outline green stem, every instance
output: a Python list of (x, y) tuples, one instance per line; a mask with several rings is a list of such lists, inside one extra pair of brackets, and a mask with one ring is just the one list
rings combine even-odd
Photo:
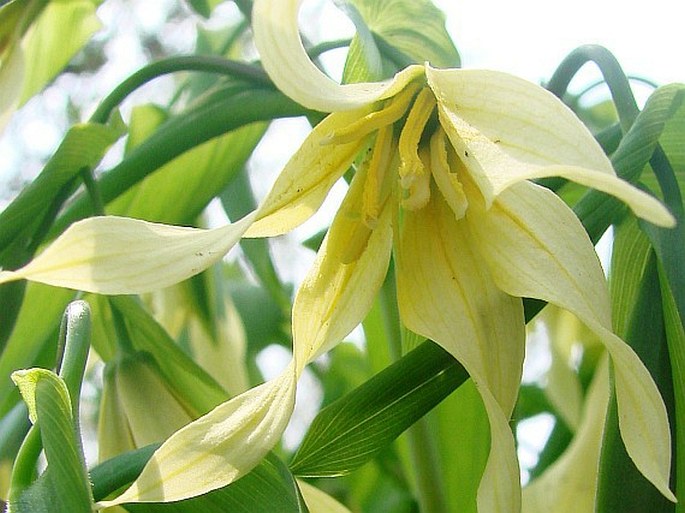
[(341, 39), (323, 42), (316, 45), (307, 50), (308, 56), (313, 60), (317, 58), (324, 53), (335, 49), (347, 47), (351, 44), (351, 39), (347, 38), (348, 39)]
[[(414, 475), (417, 498), (421, 512), (428, 513), (444, 513), (448, 511), (445, 491), (443, 486), (440, 462), (427, 418), (423, 417), (411, 426), (406, 432), (409, 449), (409, 456)], [(385, 328), (390, 346), (391, 357), (396, 360), (402, 357), (402, 330), (397, 301), (394, 270), (391, 266), (382, 288), (380, 297)]]
[(632, 125), (639, 112), (639, 110), (630, 86), (629, 81), (615, 57), (606, 48), (596, 45), (585, 45), (576, 49), (565, 58), (554, 73), (546, 88), (560, 98), (564, 96), (572, 79), (584, 64), (594, 62), (598, 67), (610, 90), (612, 98), (617, 110), (623, 132), (626, 133)]
[(223, 74), (246, 80), (257, 85), (273, 87), (272, 83), (264, 71), (257, 67), (243, 63), (229, 60), (221, 57), (196, 55), (173, 57), (152, 63), (140, 69), (125, 80), (110, 93), (100, 104), (91, 117), (91, 122), (105, 124), (112, 112), (127, 96), (140, 87), (154, 79), (167, 74), (182, 71), (194, 71)]
[(59, 339), (64, 348), (58, 364), (59, 375), (64, 381), (69, 391), (74, 419), (78, 421), (80, 393), (88, 355), (90, 347), (90, 333), (91, 329), (90, 314), (90, 307), (85, 301), (77, 300), (68, 305), (62, 320)]
[(105, 214), (104, 204), (102, 198), (99, 186), (92, 173), (92, 169), (85, 167), (80, 170), (81, 177), (89, 197), (90, 197), (94, 214), (101, 216)]

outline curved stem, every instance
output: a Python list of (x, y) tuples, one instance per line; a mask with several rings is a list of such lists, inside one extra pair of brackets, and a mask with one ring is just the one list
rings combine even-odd
[(80, 170), (80, 174), (88, 195), (91, 199), (93, 211), (95, 215), (105, 215), (104, 203), (103, 202), (99, 186), (93, 175), (92, 169), (85, 167)]
[(636, 102), (627, 77), (613, 54), (603, 47), (596, 45), (584, 45), (571, 52), (562, 62), (554, 73), (546, 88), (560, 98), (565, 94), (572, 79), (584, 64), (594, 62), (598, 67), (609, 88), (618, 113), (622, 130), (626, 133), (639, 113), (639, 109)]
[[(632, 81), (641, 83), (650, 87), (653, 89), (657, 89), (659, 87), (657, 83), (645, 78), (636, 76), (627, 76), (630, 83)], [(598, 80), (590, 84), (577, 94), (578, 99), (579, 98), (590, 92), (592, 90), (606, 83), (604, 79)]]
[(131, 93), (148, 82), (163, 75), (180, 71), (196, 71), (222, 74), (244, 79), (259, 85), (273, 87), (272, 83), (264, 71), (257, 67), (215, 56), (199, 56), (187, 56), (173, 57), (150, 64), (140, 69), (125, 80), (110, 93), (100, 104), (91, 117), (91, 122), (98, 123), (106, 123), (113, 110)]
[(317, 58), (324, 53), (335, 49), (347, 47), (351, 44), (351, 39), (347, 38), (348, 39), (341, 39), (330, 41), (326, 41), (316, 45), (309, 49), (307, 52), (309, 56), (312, 60)]

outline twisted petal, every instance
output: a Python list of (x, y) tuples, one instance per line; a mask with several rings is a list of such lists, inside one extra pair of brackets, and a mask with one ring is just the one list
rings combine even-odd
[(341, 144), (325, 144), (326, 140), (339, 129), (346, 127), (369, 112), (371, 108), (367, 107), (350, 112), (331, 114), (315, 127), (281, 172), (276, 181), (259, 208), (256, 221), (246, 233), (246, 237), (261, 237), (278, 235), (288, 232), (308, 219), (318, 210), (333, 185), (346, 172), (365, 143), (364, 138)]
[(438, 194), (433, 194), (430, 203), (422, 210), (405, 213), (397, 252), (398, 302), (402, 319), (408, 328), (437, 342), (462, 363), (478, 387), (488, 415), (491, 435), (490, 454), (478, 492), (479, 512), (516, 512), (520, 501), (519, 475), (513, 439), (508, 420), (515, 402), (521, 375), (525, 335), (521, 300), (502, 293), (496, 286), (487, 268), (483, 267), (464, 222), (456, 221), (454, 214)]
[(361, 214), (363, 197), (362, 192), (366, 169), (358, 172), (319, 252), (316, 261), (298, 291), (293, 308), (293, 321), (294, 351), (299, 368), (336, 344), (359, 324), (368, 312), (387, 272), (392, 246), (392, 231), (390, 221), (390, 209), (386, 206), (382, 211), (375, 228), (371, 230), (363, 223)]
[(511, 187), (498, 196), (489, 212), (477, 204), (467, 212), (467, 218), (480, 252), (488, 263), (497, 284), (501, 289), (512, 295), (542, 299), (570, 311), (598, 336), (607, 349), (614, 363), (620, 429), (627, 451), (640, 471), (669, 499), (675, 499), (668, 487), (671, 454), (670, 435), (666, 410), (660, 395), (649, 373), (632, 349), (611, 331), (610, 307), (603, 274), (593, 246), (575, 215), (559, 198), (548, 190), (525, 181)]
[(136, 481), (118, 498), (97, 504), (102, 508), (129, 502), (170, 502), (196, 496), (227, 485), (249, 472), (271, 449), (278, 441), (290, 418), (294, 405), (296, 382), (294, 366), (290, 365), (279, 377), (250, 390), (217, 407), (209, 413), (176, 432), (155, 452)]
[(91, 218), (75, 223), (31, 262), (17, 271), (0, 271), (0, 283), (21, 279), (26, 279), (51, 285), (104, 294), (138, 294), (160, 289), (184, 280), (202, 271), (220, 259), (235, 245), (255, 217), (252, 213), (236, 223), (211, 230), (172, 226), (133, 219), (111, 216)]
[(360, 83), (341, 85), (334, 81), (318, 69), (309, 58), (303, 46), (299, 33), (297, 19), (300, 6), (302, 0), (255, 0), (253, 8), (252, 23), (256, 45), (259, 51), (265, 69), (278, 88), (294, 100), (309, 108), (326, 112), (354, 109), (393, 95), (403, 88), (410, 81), (424, 72), (421, 66), (412, 66), (400, 72), (391, 81), (376, 83)]

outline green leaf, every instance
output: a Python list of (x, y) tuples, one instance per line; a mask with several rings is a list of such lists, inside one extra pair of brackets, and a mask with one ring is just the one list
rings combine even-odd
[[(290, 293), (286, 291), (277, 273), (271, 257), (269, 243), (265, 238), (245, 239), (240, 240), (240, 246), (262, 284), (270, 294), (276, 304), (288, 315), (291, 307)], [(238, 172), (220, 195), (220, 199), (225, 210), (230, 219), (238, 219), (256, 209), (257, 205), (249, 180), (247, 169), (243, 168)]]
[[(445, 15), (429, 0), (339, 0), (340, 5), (354, 7), (373, 34), (389, 47), (403, 55), (409, 61), (421, 64), (427, 61), (433, 66), (443, 68), (456, 67), (460, 65), (459, 55), (445, 27)], [(365, 46), (363, 41), (359, 49)], [(354, 24), (359, 25), (357, 20)]]
[[(685, 101), (685, 84), (673, 84), (659, 89), (654, 95), (659, 95), (659, 117), (663, 119), (663, 128), (660, 134), (659, 143), (667, 156), (675, 172), (681, 195), (685, 195)], [(641, 181), (649, 188), (654, 191), (660, 190), (654, 173), (650, 170), (643, 174)]]
[[(651, 158), (668, 119), (675, 113), (682, 101), (683, 87), (679, 85), (661, 87), (651, 95), (646, 104), (612, 156), (612, 163), (618, 175), (629, 182), (637, 181)], [(582, 221), (592, 240), (596, 242), (610, 224), (620, 219), (626, 208), (621, 202), (595, 190), (587, 192), (574, 207), (576, 214)]]
[[(186, 151), (214, 138), (251, 123), (270, 120), (274, 118), (296, 116), (306, 114), (306, 109), (286, 98), (280, 93), (266, 89), (237, 87), (234, 85), (225, 87), (207, 94), (183, 112), (171, 118), (160, 126), (150, 137), (131, 151), (121, 163), (104, 173), (99, 183), (104, 203), (109, 203), (147, 176)], [(80, 195), (58, 219), (50, 235), (63, 231), (67, 225), (92, 213), (92, 206), (88, 197)]]
[[(60, 192), (71, 185), (83, 168), (93, 169), (100, 161), (109, 147), (123, 135), (125, 129), (118, 116), (110, 125), (90, 124), (78, 124), (71, 127), (56, 152), (48, 162), (38, 177), (28, 186), (19, 195), (0, 215), (0, 248), (4, 248), (19, 236), (30, 240), (41, 223), (53, 221), (50, 217), (66, 198)], [(12, 255), (2, 254), (3, 264)]]
[[(217, 196), (244, 165), (267, 128), (264, 123), (254, 123), (213, 139), (184, 153), (159, 169), (113, 202), (108, 210), (109, 214), (116, 214), (170, 224), (192, 224), (201, 213), (213, 197)], [(133, 111), (130, 124), (136, 135), (136, 145), (142, 144), (141, 135), (152, 128), (156, 120), (162, 121), (158, 108), (147, 106), (137, 108)], [(137, 127), (139, 123), (145, 126), (142, 130)], [(129, 142), (128, 147), (132, 150), (134, 145)]]
[[(145, 513), (221, 513), (228, 511), (235, 513), (306, 513), (306, 508), (301, 500), (293, 477), (283, 463), (273, 455), (268, 455), (264, 461), (251, 472), (231, 485), (194, 498), (174, 503), (160, 503), (132, 504), (125, 506), (128, 511)], [(93, 493), (96, 500), (101, 500), (136, 478), (157, 447), (153, 445), (133, 451), (128, 452), (102, 463), (91, 470), (91, 477), (93, 484)]]
[(357, 468), (374, 456), (384, 447), (436, 405), (467, 379), (467, 374), (460, 365), (435, 344), (426, 342), (346, 396), (321, 411), (312, 424), (291, 464), (292, 471), (298, 476), (317, 477), (343, 475)]
[[(17, 384), (29, 408), (29, 416), (40, 428), (42, 441), (49, 469), (46, 478), (52, 491), (52, 501), (49, 505), (51, 510), (60, 513), (91, 513), (93, 504), (90, 487), (79, 439), (71, 408), (71, 401), (66, 384), (61, 378), (51, 371), (43, 369), (33, 369), (24, 371), (18, 371), (13, 374), (13, 379)], [(24, 511), (34, 511), (33, 508)]]
[[(685, 447), (685, 330), (682, 318), (679, 314), (670, 286), (662, 268), (659, 268), (659, 278), (661, 287), (665, 326), (673, 379), (675, 406), (675, 444), (677, 448)], [(677, 513), (685, 512), (685, 502), (683, 498), (685, 494), (685, 472), (681, 471), (685, 468), (685, 451), (676, 450), (675, 466), (676, 470), (676, 496), (680, 498), (676, 508)]]
[(74, 295), (74, 291), (32, 283), (27, 286), (26, 295), (15, 326), (4, 350), (0, 356), (0, 416), (5, 415), (19, 399), (18, 395), (9, 378), (11, 373), (17, 369), (39, 366), (50, 367), (54, 365), (54, 358), (57, 347), (56, 341), (62, 314), (65, 308)]
[(52, 80), (100, 27), (98, 19), (95, 12), (99, 2), (91, 0), (72, 0), (68, 1), (48, 2), (45, 8), (24, 38), (25, 57), (27, 64), (20, 103), (24, 103)]
[(639, 228), (636, 220), (627, 219), (615, 228), (612, 261), (610, 268), (610, 284), (612, 303), (613, 325), (615, 332), (622, 335), (627, 333), (640, 295), (644, 277), (648, 270), (649, 264), (653, 265), (652, 258), (652, 249), (646, 236)]
[[(648, 369), (658, 387), (670, 416), (673, 412), (673, 393), (659, 282), (654, 254), (650, 252), (645, 262), (644, 241), (640, 244), (634, 243), (634, 237), (616, 237), (617, 257), (612, 260), (611, 280), (621, 282), (632, 281), (633, 283), (612, 288), (612, 294), (633, 290), (637, 292), (613, 298), (614, 303), (623, 301), (634, 303), (621, 307), (630, 312), (627, 322), (623, 322), (624, 329), (616, 331), (635, 351)], [(674, 506), (642, 476), (625, 450), (619, 431), (616, 395), (612, 392), (604, 433), (601, 454), (597, 498), (597, 511), (627, 511), (651, 513), (672, 511)], [(625, 259), (624, 252), (632, 253), (633, 259)], [(630, 245), (630, 249), (623, 250), (622, 244)], [(633, 234), (638, 228), (633, 225)]]
[(228, 399), (228, 394), (200, 367), (182, 351), (168, 334), (134, 298), (125, 296), (110, 297), (111, 305), (121, 313), (127, 324), (133, 347), (137, 350), (150, 352), (158, 364), (163, 375), (167, 381), (174, 389), (178, 397), (182, 399), (190, 411), (194, 411), (198, 416), (207, 412)]
[(490, 449), (488, 417), (478, 391), (472, 380), (468, 381), (436, 408), (437, 441), (441, 473), (444, 483), (459, 483), (458, 486), (444, 486), (449, 511), (464, 513), (477, 513), (476, 502), (477, 492), (485, 467)]

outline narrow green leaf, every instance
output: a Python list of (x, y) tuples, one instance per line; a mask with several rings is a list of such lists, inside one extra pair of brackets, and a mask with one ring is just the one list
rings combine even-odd
[[(230, 86), (211, 93), (200, 99), (185, 111), (171, 118), (141, 144), (133, 149), (121, 163), (105, 173), (99, 181), (103, 202), (109, 203), (137, 183), (150, 174), (186, 151), (214, 138), (251, 123), (270, 120), (274, 118), (303, 115), (307, 113), (306, 109), (285, 97), (280, 93), (265, 89)], [(92, 213), (92, 207), (87, 196), (79, 196), (57, 220), (51, 233), (52, 237), (65, 229), (67, 225)]]
[[(227, 134), (213, 139), (184, 153), (159, 169), (113, 202), (108, 210), (109, 214), (116, 214), (170, 224), (181, 224), (186, 225), (194, 223), (211, 199), (219, 194), (244, 165), (267, 128), (264, 123), (254, 123), (238, 129)], [(131, 130), (137, 134), (135, 145), (128, 144), (129, 152), (136, 146), (142, 144), (141, 135), (146, 132), (149, 136), (156, 120), (163, 122), (157, 107), (142, 106), (134, 110), (131, 120)], [(138, 124), (146, 125), (144, 129), (136, 128)]]
[(49, 472), (46, 477), (53, 494), (50, 510), (60, 513), (91, 513), (93, 505), (89, 480), (85, 468), (80, 443), (71, 408), (71, 400), (65, 382), (53, 372), (43, 369), (32, 369), (24, 371), (18, 371), (13, 374), (13, 379), (17, 384), (29, 408), (29, 417), (40, 427), (43, 446), (48, 464)]
[[(643, 257), (631, 260), (616, 257), (612, 263), (612, 280), (624, 281), (633, 280), (637, 284), (617, 288), (623, 290), (638, 287), (638, 293), (628, 297), (614, 298), (614, 302), (634, 300), (634, 305), (628, 305), (632, 312), (624, 330), (617, 332), (636, 352), (651, 374), (657, 385), (672, 418), (673, 392), (659, 285), (655, 258), (652, 252), (646, 264)], [(673, 511), (674, 506), (642, 476), (625, 450), (619, 431), (616, 397), (612, 392), (602, 445), (597, 496), (597, 511), (626, 511), (652, 513)], [(619, 244), (633, 242), (621, 237), (616, 239), (619, 246), (617, 253), (620, 257), (623, 251)], [(617, 290), (613, 288), (612, 293), (616, 294)]]
[(23, 43), (27, 65), (22, 94), (20, 102), (24, 103), (52, 80), (100, 27), (100, 23), (95, 12), (99, 2), (92, 0), (73, 0), (66, 2), (48, 2), (45, 8), (27, 34)]
[[(612, 156), (612, 163), (618, 175), (627, 181), (634, 182), (640, 179), (643, 170), (652, 157), (666, 123), (681, 104), (683, 92), (682, 86), (675, 85), (662, 87), (653, 93), (629, 130)], [(626, 209), (621, 202), (595, 190), (591, 190), (575, 205), (574, 210), (583, 223), (592, 240), (596, 242), (610, 224), (618, 220)]]
[(198, 416), (207, 412), (228, 399), (228, 394), (200, 367), (182, 351), (169, 335), (134, 298), (125, 296), (110, 297), (111, 303), (123, 316), (127, 324), (133, 347), (140, 351), (146, 351), (152, 354), (166, 380), (174, 389), (178, 397), (182, 399)]
[(291, 464), (292, 471), (298, 476), (315, 477), (343, 475), (362, 465), (464, 382), (468, 376), (461, 366), (434, 343), (426, 342), (346, 396), (322, 410), (312, 424)]
[[(657, 90), (660, 94), (660, 115), (665, 121), (659, 140), (660, 144), (668, 158), (675, 172), (681, 195), (685, 195), (685, 84), (672, 84)], [(641, 179), (646, 186), (655, 191), (660, 190), (655, 173), (648, 169), (643, 175)], [(668, 101), (672, 97), (672, 101)]]
[(675, 510), (678, 513), (685, 512), (685, 472), (681, 471), (685, 468), (685, 451), (679, 449), (685, 447), (685, 331), (683, 320), (680, 316), (666, 276), (660, 266), (659, 271), (659, 278), (661, 287), (665, 326), (673, 379), (675, 406), (675, 443), (678, 448), (675, 453), (676, 485), (675, 493), (679, 500)]
[(11, 373), (17, 369), (39, 366), (53, 367), (56, 350), (56, 343), (61, 317), (67, 305), (74, 295), (73, 291), (32, 283), (27, 286), (26, 295), (15, 326), (4, 350), (0, 356), (0, 416), (6, 414), (19, 400), (18, 393), (9, 378)]
[[(260, 238), (253, 239), (241, 239), (240, 246), (253, 268), (256, 274), (277, 305), (288, 315), (291, 307), (290, 293), (286, 291), (277, 273), (272, 260), (269, 243), (266, 239)], [(220, 199), (224, 208), (230, 219), (238, 219), (256, 209), (257, 205), (249, 180), (247, 169), (243, 168), (238, 172), (220, 195)]]
[[(136, 505), (132, 504), (125, 506), (128, 511), (145, 513), (222, 513), (228, 511), (235, 513), (306, 513), (306, 509), (300, 499), (293, 476), (279, 459), (270, 454), (264, 461), (251, 472), (231, 485), (198, 497), (174, 503), (151, 503)], [(102, 500), (121, 487), (135, 480), (157, 447), (154, 445), (125, 453), (102, 463), (91, 470), (91, 477), (93, 484), (93, 493), (96, 500)]]
[(3, 248), (19, 236), (31, 239), (46, 215), (50, 213), (53, 201), (58, 198), (61, 190), (70, 185), (78, 175), (82, 168), (94, 168), (100, 161), (108, 148), (124, 134), (124, 128), (119, 117), (109, 125), (91, 124), (78, 124), (71, 127), (56, 152), (48, 162), (38, 177), (28, 186), (19, 195), (0, 215), (0, 248)]

